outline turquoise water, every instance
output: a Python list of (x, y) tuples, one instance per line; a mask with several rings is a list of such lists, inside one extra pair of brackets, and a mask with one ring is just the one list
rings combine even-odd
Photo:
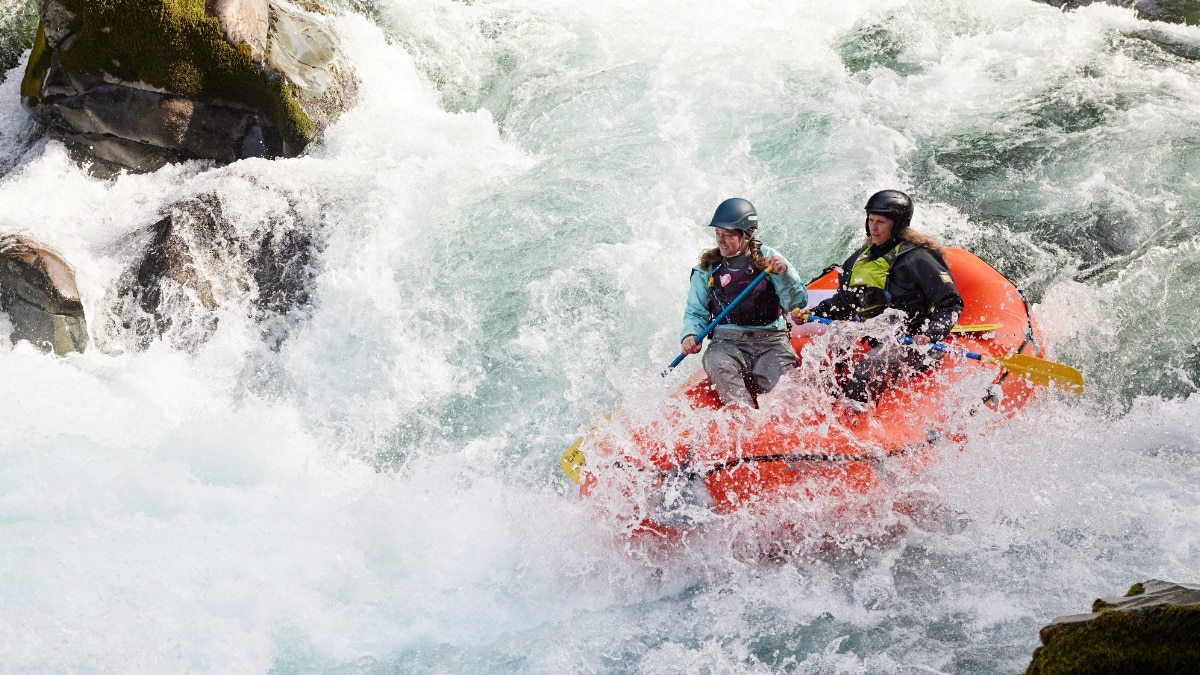
[[(30, 122), (17, 101), (18, 68), (0, 86), (0, 229), (25, 232), (59, 249), (76, 267), (98, 350), (54, 360), (23, 344), (0, 351), (0, 662), (15, 672), (750, 672), (991, 673), (1023, 670), (1045, 623), (1150, 577), (1195, 582), (1200, 560), (1198, 316), (1191, 301), (1200, 259), (1195, 210), (1200, 187), (1200, 28), (1139, 22), (1130, 11), (1098, 5), (1067, 14), (1033, 2), (854, 1), (838, 3), (601, 3), (357, 2), (334, 21), (362, 80), (362, 100), (303, 158), (206, 169), (193, 163), (108, 182), (88, 177)], [(806, 278), (844, 257), (861, 231), (861, 202), (881, 187), (905, 187), (919, 201), (916, 227), (977, 252), (1026, 288), (1055, 359), (1079, 367), (1089, 382), (1084, 397), (1042, 396), (1010, 423), (973, 428), (972, 442), (872, 505), (877, 521), (839, 523), (839, 540), (766, 560), (741, 554), (721, 533), (669, 554), (632, 546), (576, 499), (557, 465), (562, 449), (615, 406), (651, 407), (699, 364), (689, 358), (665, 387), (657, 373), (674, 356), (688, 269), (712, 236), (702, 222), (722, 198), (744, 195), (760, 209), (763, 239), (785, 252)], [(215, 335), (191, 351), (180, 333), (135, 352), (103, 329), (113, 286), (137, 256), (139, 236), (165, 203), (211, 192), (242, 231), (286, 212), (319, 227), (325, 239), (310, 312), (291, 318), (286, 340), (273, 352), (238, 297), (225, 306)]]

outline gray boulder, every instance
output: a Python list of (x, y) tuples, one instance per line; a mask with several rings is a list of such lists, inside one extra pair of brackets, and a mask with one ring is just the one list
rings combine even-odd
[(100, 174), (118, 170), (151, 171), (169, 162), (199, 158), (226, 164), (247, 157), (288, 157), (297, 155), (357, 99), (357, 79), (337, 51), (337, 43), (322, 17), (281, 0), (208, 0), (204, 3), (175, 3), (162, 0), (127, 0), (118, 4), (101, 0), (38, 0), (39, 25), (20, 90), (23, 103), (34, 117), (49, 126), (52, 135), (65, 143), (77, 159), (91, 163)]
[(25, 237), (11, 234), (0, 236), (0, 309), (6, 313), (12, 326), (10, 338), (14, 344), (21, 340), (26, 340), (44, 351), (62, 354), (84, 350), (88, 344), (88, 331), (73, 268), (55, 252)]
[(224, 215), (220, 198), (210, 192), (167, 206), (161, 219), (146, 228), (146, 240), (132, 244), (139, 251), (134, 264), (120, 279), (104, 304), (110, 309), (107, 322), (97, 338), (105, 350), (144, 349), (154, 340), (165, 339), (178, 349), (193, 351), (207, 340), (217, 328), (223, 313), (230, 312), (255, 322), (269, 347), (277, 350), (298, 318), (306, 315), (324, 243), (319, 226), (290, 206), (256, 223), (235, 225)]
[(1099, 598), (1094, 602), (1091, 613), (1059, 617), (1040, 631), (1041, 646), (1035, 651), (1027, 675), (1094, 674), (1200, 673), (1200, 586), (1150, 580), (1134, 585), (1124, 597)]

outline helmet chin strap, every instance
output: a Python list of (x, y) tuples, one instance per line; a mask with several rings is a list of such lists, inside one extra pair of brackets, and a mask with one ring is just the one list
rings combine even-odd
[(742, 253), (749, 253), (753, 248), (755, 238), (756, 228), (752, 228), (743, 232), (744, 233), (745, 242)]

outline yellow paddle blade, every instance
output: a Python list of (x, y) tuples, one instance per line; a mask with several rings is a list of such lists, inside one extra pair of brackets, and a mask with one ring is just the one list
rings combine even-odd
[(962, 325), (956, 325), (951, 329), (951, 333), (965, 333), (986, 332), (990, 332), (998, 330), (1003, 327), (1003, 324), (995, 323), (997, 324), (984, 324)]
[(1015, 375), (1022, 377), (1037, 385), (1058, 388), (1074, 394), (1082, 394), (1084, 390), (1084, 382), (1082, 374), (1073, 367), (1024, 354), (1017, 354), (1004, 358), (998, 358), (983, 356), (984, 360), (999, 365)]
[[(585, 453), (580, 449), (586, 436), (579, 436), (563, 454), (560, 459), (560, 466), (565, 474), (573, 482), (579, 485), (581, 478), (581, 471), (586, 462)], [(604, 420), (610, 421), (616, 413), (616, 410), (604, 416)], [(594, 438), (596, 429), (594, 428), (586, 434), (587, 438)]]
[(584, 439), (581, 435), (564, 453), (560, 459), (560, 465), (563, 471), (570, 480), (576, 484), (580, 484), (580, 475), (582, 467), (585, 465), (585, 456), (580, 447)]

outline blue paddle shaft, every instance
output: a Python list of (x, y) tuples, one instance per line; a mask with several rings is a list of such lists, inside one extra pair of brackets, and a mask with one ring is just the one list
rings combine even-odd
[[(746, 288), (735, 297), (733, 301), (710, 322), (694, 339), (697, 344), (701, 343), (730, 312), (767, 276), (768, 272), (764, 268), (750, 283)], [(666, 367), (661, 376), (665, 377), (669, 372), (686, 358), (687, 354), (682, 352)]]
[[(947, 353), (953, 354), (976, 360), (983, 360), (982, 355), (977, 353), (951, 347), (940, 342), (931, 342), (930, 345), (933, 349)], [(833, 324), (833, 320), (823, 317), (809, 315), (807, 321), (812, 322), (816, 322), (828, 325)], [(904, 336), (897, 339), (903, 344), (910, 345), (914, 343), (913, 339), (908, 336)]]
[[(968, 351), (964, 349), (959, 349), (948, 346), (940, 342), (931, 342), (930, 346), (936, 350), (976, 360), (983, 361), (983, 356), (977, 353)], [(903, 344), (910, 345), (914, 342), (911, 337), (905, 336), (900, 340)]]

